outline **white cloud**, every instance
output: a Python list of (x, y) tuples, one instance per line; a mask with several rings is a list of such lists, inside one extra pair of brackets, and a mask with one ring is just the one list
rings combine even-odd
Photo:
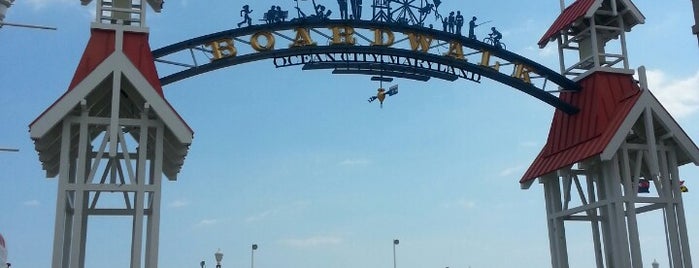
[(217, 224), (220, 221), (217, 219), (204, 219), (202, 220), (195, 225), (199, 226), (209, 226)]
[(346, 159), (342, 161), (339, 164), (343, 166), (365, 166), (371, 163), (370, 162), (370, 161), (366, 159)]
[(274, 210), (268, 210), (257, 214), (249, 216), (246, 219), (245, 217), (245, 222), (249, 223), (254, 222), (260, 221), (266, 218), (271, 215), (275, 214), (278, 211)]
[(502, 177), (506, 177), (521, 171), (523, 171), (523, 170), (525, 166), (523, 165), (517, 165), (519, 166), (515, 166), (506, 168), (499, 173), (500, 176)]
[(309, 206), (310, 203), (305, 201), (299, 201), (287, 205), (281, 206), (277, 208), (266, 210), (256, 214), (246, 217), (245, 219), (245, 223), (258, 222), (270, 217), (281, 214), (295, 213), (300, 210)]
[(185, 207), (189, 205), (189, 202), (184, 200), (176, 200), (172, 202), (168, 205), (171, 208), (180, 208)]
[(678, 78), (670, 78), (665, 72), (658, 70), (649, 70), (647, 73), (649, 88), (669, 112), (674, 116), (678, 118), (686, 117), (695, 113), (699, 107), (699, 71), (690, 77)]
[(34, 9), (36, 10), (45, 8), (50, 6), (59, 5), (67, 5), (65, 4), (73, 5), (78, 3), (78, 1), (68, 0), (26, 0), (26, 3)]
[(95, 1), (93, 1), (86, 6), (81, 6), (80, 1), (74, 0), (26, 0), (24, 1), (18, 1), (14, 3), (17, 4), (19, 3), (28, 5), (32, 9), (39, 12), (50, 12), (54, 11), (57, 7), (70, 7), (71, 12), (76, 9), (76, 13), (90, 20), (94, 19), (96, 14)]
[(36, 200), (30, 200), (23, 202), (24, 207), (25, 206), (32, 207), (36, 207), (40, 205), (40, 201)]
[(333, 236), (315, 236), (313, 237), (297, 239), (285, 239), (280, 241), (280, 244), (292, 247), (300, 248), (315, 247), (321, 246), (336, 245), (340, 244), (344, 241), (341, 237)]
[(538, 146), (538, 142), (530, 141), (524, 141), (526, 142), (522, 142), (518, 145), (521, 147), (529, 148), (533, 147), (537, 147)]
[(466, 209), (466, 210), (475, 208), (476, 206), (476, 202), (471, 200), (461, 199), (448, 203), (445, 203), (443, 206), (448, 209), (451, 208)]

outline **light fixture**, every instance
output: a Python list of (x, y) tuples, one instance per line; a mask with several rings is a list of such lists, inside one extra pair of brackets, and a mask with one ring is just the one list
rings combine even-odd
[(396, 245), (400, 244), (398, 239), (394, 239), (393, 242), (393, 264), (394, 268), (396, 268)]
[(220, 247), (217, 252), (214, 254), (217, 263), (216, 268), (221, 268), (221, 262), (224, 254), (221, 252)]
[(251, 252), (251, 268), (254, 268), (254, 254), (255, 250), (259, 249), (257, 244), (252, 244), (251, 249), (252, 249)]

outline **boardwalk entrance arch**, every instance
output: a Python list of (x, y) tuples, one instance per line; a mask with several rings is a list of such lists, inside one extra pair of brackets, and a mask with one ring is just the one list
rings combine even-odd
[(157, 62), (178, 66), (183, 69), (160, 78), (163, 85), (211, 71), (254, 61), (271, 59), (275, 67), (302, 66), (304, 70), (323, 69), (332, 69), (334, 74), (361, 74), (402, 78), (423, 81), (435, 78), (453, 81), (460, 79), (478, 82), (484, 77), (500, 82), (532, 96), (571, 115), (579, 109), (563, 101), (547, 90), (558, 91), (558, 87), (570, 91), (579, 91), (579, 85), (566, 77), (531, 60), (510, 51), (467, 37), (424, 27), (373, 21), (324, 20), (301, 20), (260, 25), (208, 34), (154, 50), (153, 55)]
[[(462, 37), (461, 29), (439, 14), (439, 0), (421, 0), (418, 7), (413, 0), (374, 0), (372, 20), (361, 20), (361, 1), (353, 1), (351, 18), (349, 8), (340, 11), (341, 19), (330, 19), (331, 12), (313, 1), (314, 14), (307, 16), (299, 8), (297, 18), (287, 21), (289, 12), (277, 9), (266, 12), (264, 24), (253, 25), (248, 5), (243, 7), (244, 27), (197, 37), (151, 51), (145, 20), (147, 5), (159, 13), (163, 0), (97, 0), (97, 17), (92, 26), (92, 35), (67, 92), (30, 125), (30, 134), (48, 177), (58, 177), (59, 181), (52, 264), (54, 268), (84, 268), (87, 228), (90, 217), (121, 216), (133, 218), (130, 267), (157, 267), (162, 176), (175, 181), (193, 140), (193, 132), (164, 98), (162, 86), (207, 72), (258, 60), (269, 60), (277, 67), (302, 66), (304, 70), (331, 69), (337, 74), (366, 74), (382, 81), (395, 77), (424, 81), (432, 79), (480, 81), (484, 77), (510, 86), (557, 108), (549, 142), (520, 183), (526, 188), (538, 177), (545, 185), (553, 267), (568, 267), (565, 221), (580, 220), (590, 221), (595, 237), (595, 256), (598, 267), (642, 267), (635, 214), (662, 208), (666, 217), (669, 250), (674, 268), (691, 267), (677, 166), (692, 162), (699, 165), (699, 151), (642, 84), (634, 81), (626, 57), (624, 33), (644, 20), (630, 0), (578, 0), (558, 19), (542, 39), (540, 46), (557, 39), (560, 51), (570, 49), (579, 51), (580, 60), (570, 67), (561, 62), (561, 74), (494, 44), (479, 41), (472, 33)], [(638, 184), (656, 183), (659, 197), (638, 197)], [(426, 18), (433, 15), (446, 25), (441, 31), (426, 25)], [(159, 76), (155, 63), (170, 65), (181, 69)], [(620, 53), (605, 52), (605, 44), (615, 41), (622, 42)], [(570, 198), (574, 184), (583, 205), (571, 208)], [(124, 203), (102, 202), (105, 196), (116, 196)], [(587, 176), (586, 193), (578, 176)], [(552, 91), (563, 92), (558, 98)]]

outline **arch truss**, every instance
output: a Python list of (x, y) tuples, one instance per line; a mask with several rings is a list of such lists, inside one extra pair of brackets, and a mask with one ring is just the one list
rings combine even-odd
[(166, 74), (160, 78), (162, 86), (214, 70), (254, 61), (271, 59), (276, 68), (295, 66), (302, 66), (303, 70), (330, 69), (335, 74), (359, 74), (427, 81), (434, 78), (450, 81), (464, 79), (478, 83), (483, 76), (517, 89), (569, 114), (575, 114), (579, 109), (559, 99), (555, 94), (561, 90), (580, 91), (579, 85), (560, 74), (518, 54), (466, 37), (419, 26), (402, 25), (375, 21), (355, 21), (349, 22), (344, 20), (302, 21), (298, 20), (227, 30), (198, 37), (153, 50), (153, 56), (160, 66), (159, 71)]

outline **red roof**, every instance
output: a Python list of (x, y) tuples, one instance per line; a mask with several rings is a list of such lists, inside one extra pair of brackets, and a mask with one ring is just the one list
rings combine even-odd
[(581, 17), (585, 15), (596, 1), (597, 0), (576, 0), (573, 4), (566, 8), (559, 16), (548, 30), (539, 41), (538, 44), (541, 48), (545, 47), (549, 40)]
[(580, 108), (580, 112), (574, 115), (569, 115), (559, 110), (556, 111), (554, 117), (546, 144), (535, 160), (523, 176), (519, 183), (527, 183), (537, 178), (602, 153), (618, 130), (624, 120), (641, 95), (640, 87), (636, 83), (631, 75), (614, 73), (597, 72), (579, 81), (583, 89), (579, 92), (569, 92), (561, 93), (560, 98), (564, 101)]
[[(115, 51), (115, 31), (111, 30), (92, 29), (90, 39), (84, 52), (67, 91), (30, 124), (30, 127), (37, 121), (67, 94), (81, 82)], [(164, 96), (148, 40), (148, 33), (124, 32), (124, 46), (123, 51), (129, 59), (138, 69), (148, 82), (165, 101), (174, 112), (174, 110)], [(192, 130), (181, 117), (178, 113), (175, 112), (180, 119), (187, 127), (191, 132)]]

